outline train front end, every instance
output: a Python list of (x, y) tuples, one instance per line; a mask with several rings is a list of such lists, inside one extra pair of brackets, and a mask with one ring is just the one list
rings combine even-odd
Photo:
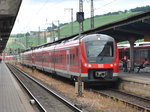
[(118, 78), (118, 62), (119, 60), (118, 55), (118, 51), (117, 46), (115, 40), (111, 37), (107, 35), (99, 34), (92, 34), (94, 35), (90, 35), (84, 36), (81, 40), (81, 75), (84, 82), (109, 82), (116, 81)]

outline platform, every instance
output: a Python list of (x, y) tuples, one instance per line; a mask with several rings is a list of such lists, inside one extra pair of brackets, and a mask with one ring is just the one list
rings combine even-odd
[(133, 81), (134, 82), (141, 83), (145, 84), (150, 85), (150, 73), (148, 72), (139, 72), (141, 73), (131, 72), (132, 73), (120, 71), (119, 74), (119, 78), (122, 80)]
[(23, 91), (18, 84), (14, 77), (10, 72), (6, 65), (4, 64), (6, 63), (1, 62), (0, 65), (0, 112), (34, 112), (34, 110), (31, 105), (30, 106), (29, 100)]
[(150, 98), (150, 73), (146, 72), (148, 73), (142, 72), (138, 73), (132, 72), (131, 73), (125, 72), (120, 71), (119, 74), (119, 79), (120, 79), (119, 83), (120, 81), (119, 85), (119, 89), (127, 91), (131, 93), (133, 93), (141, 96)]

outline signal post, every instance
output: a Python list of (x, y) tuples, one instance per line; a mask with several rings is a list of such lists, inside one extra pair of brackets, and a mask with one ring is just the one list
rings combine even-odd
[(75, 93), (76, 93), (78, 97), (82, 97), (83, 93), (84, 85), (83, 81), (82, 83), (81, 75), (77, 77), (77, 82), (75, 82)]
[[(80, 36), (82, 31), (83, 33), (83, 24), (84, 18), (83, 5), (83, 1), (81, 0), (79, 0), (79, 12), (76, 13), (76, 18), (79, 23), (79, 34)], [(78, 97), (81, 97), (83, 93), (84, 83), (82, 81), (81, 76), (80, 74), (77, 78), (77, 82), (75, 82), (75, 91)]]

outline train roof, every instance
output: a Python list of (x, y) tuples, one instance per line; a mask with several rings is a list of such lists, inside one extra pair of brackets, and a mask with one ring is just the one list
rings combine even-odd
[(150, 42), (139, 42), (141, 43), (136, 43), (137, 48), (139, 46), (150, 46)]
[[(150, 42), (139, 42), (135, 43), (134, 47), (139, 47), (150, 46)], [(130, 46), (130, 44), (121, 44), (116, 46), (118, 46), (118, 48), (129, 48)]]
[(78, 39), (83, 37), (85, 35), (78, 35), (71, 38), (67, 39), (64, 38), (59, 40), (58, 40), (54, 42), (44, 44), (34, 47), (33, 47), (30, 49), (24, 50), (23, 52), (31, 51), (32, 50), (39, 49), (50, 46), (55, 45), (60, 43), (64, 43), (74, 40)]
[(82, 40), (87, 41), (100, 40), (110, 41), (114, 41), (114, 38), (108, 35), (102, 34), (90, 34), (92, 35), (87, 35), (82, 38)]
[(107, 40), (114, 41), (114, 39), (110, 36), (103, 34), (90, 34), (86, 35), (78, 35), (74, 37), (67, 39), (62, 39), (54, 42), (41, 45), (34, 47), (33, 47), (30, 49), (28, 49), (22, 52), (30, 53), (33, 49), (35, 53), (36, 52), (38, 52), (42, 50), (40, 49), (45, 50), (52, 48), (51, 47), (51, 46), (59, 44), (67, 43), (72, 41), (81, 39), (85, 41), (94, 40), (96, 39), (97, 41), (97, 38), (100, 38), (100, 40)]

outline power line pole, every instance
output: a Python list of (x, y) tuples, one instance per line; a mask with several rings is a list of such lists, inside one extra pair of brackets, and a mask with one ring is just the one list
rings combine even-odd
[(58, 19), (58, 41), (60, 38), (60, 23)]
[(25, 46), (26, 44), (26, 50), (28, 47), (28, 33), (25, 34), (26, 41)]
[(28, 45), (26, 44), (28, 43), (27, 40), (27, 35), (25, 33), (25, 41), (26, 39), (25, 44), (27, 50)]
[(44, 33), (44, 43), (48, 42), (47, 41), (47, 35), (46, 37), (47, 30), (45, 30)]
[(39, 26), (38, 37), (38, 45), (40, 45), (40, 28)]
[(94, 28), (94, 7), (93, 0), (91, 0), (91, 29)]
[(55, 39), (54, 28), (54, 24), (52, 20), (52, 29), (51, 29), (53, 41), (54, 43)]
[[(47, 27), (44, 31), (44, 43), (47, 43)], [(46, 19), (46, 28), (47, 26), (47, 17)]]
[(71, 11), (71, 34), (73, 34), (73, 8), (68, 8), (64, 10), (67, 10)]
[(73, 8), (71, 8), (71, 27), (72, 31), (71, 29), (73, 35)]
[[(79, 0), (79, 12), (83, 12), (83, 0)], [(80, 28), (80, 31), (84, 32), (82, 31), (84, 31), (83, 21), (79, 23), (80, 25), (79, 24)]]

